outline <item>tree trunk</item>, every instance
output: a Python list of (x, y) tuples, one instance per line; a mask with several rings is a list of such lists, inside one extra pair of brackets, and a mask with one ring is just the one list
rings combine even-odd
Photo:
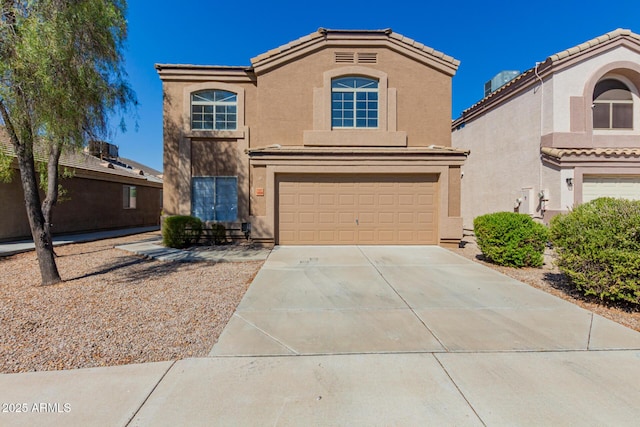
[(22, 153), (17, 153), (21, 179), (25, 198), (25, 205), (41, 273), (42, 285), (49, 285), (62, 282), (56, 265), (51, 236), (47, 231), (49, 227), (45, 226), (45, 220), (40, 205), (40, 197), (37, 183), (32, 150), (26, 150), (22, 147)]
[(33, 134), (29, 132), (22, 134), (24, 140), (20, 141), (17, 135), (4, 105), (0, 101), (0, 112), (4, 121), (17, 157), (24, 196), (26, 211), (30, 226), (41, 274), (42, 285), (58, 284), (61, 280), (55, 261), (51, 236), (45, 228), (45, 221), (40, 204), (40, 196), (36, 176), (33, 143)]
[(52, 248), (53, 255), (55, 256), (55, 252), (53, 248), (52, 235), (51, 227), (53, 226), (53, 208), (57, 203), (59, 194), (58, 187), (59, 179), (58, 170), (59, 160), (61, 153), (61, 144), (54, 142), (52, 142), (49, 148), (49, 157), (47, 167), (47, 173), (48, 171), (46, 196), (42, 204), (42, 212), (44, 220), (44, 229), (47, 240), (47, 244)]

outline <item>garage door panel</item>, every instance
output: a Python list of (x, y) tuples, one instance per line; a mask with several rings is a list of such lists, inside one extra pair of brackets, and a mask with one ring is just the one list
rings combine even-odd
[(429, 175), (408, 175), (404, 176), (366, 175), (298, 175), (277, 177), (278, 193), (278, 244), (437, 244), (436, 204), (437, 177)]
[(332, 212), (320, 212), (318, 215), (318, 220), (320, 224), (334, 225), (339, 222), (336, 217), (336, 213)]
[(301, 212), (298, 217), (298, 221), (303, 224), (315, 224), (317, 221), (317, 216), (315, 213), (305, 212)]
[(584, 176), (583, 181), (583, 202), (587, 202), (600, 197), (606, 197), (623, 198), (633, 200), (640, 200), (640, 176)]

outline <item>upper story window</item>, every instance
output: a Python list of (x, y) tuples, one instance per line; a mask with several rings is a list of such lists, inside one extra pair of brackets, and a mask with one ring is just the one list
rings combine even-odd
[(379, 84), (377, 80), (363, 77), (342, 77), (333, 79), (331, 83), (332, 125), (332, 129), (378, 128), (378, 114)]
[(196, 92), (191, 94), (191, 126), (193, 130), (237, 130), (237, 116), (238, 102), (236, 93), (220, 90), (207, 90)]
[(633, 100), (631, 91), (624, 83), (618, 80), (609, 78), (601, 81), (596, 84), (593, 97), (593, 129), (633, 129)]

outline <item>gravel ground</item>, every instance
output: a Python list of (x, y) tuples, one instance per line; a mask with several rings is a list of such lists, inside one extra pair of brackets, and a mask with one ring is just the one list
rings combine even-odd
[(633, 329), (640, 331), (640, 307), (618, 307), (606, 304), (594, 297), (584, 297), (572, 287), (564, 276), (553, 263), (554, 254), (550, 249), (545, 252), (545, 262), (542, 268), (518, 268), (503, 267), (485, 262), (473, 236), (465, 236), (463, 240), (464, 248), (456, 248), (450, 250), (467, 258), (501, 272), (506, 275), (573, 303), (583, 308)]
[(157, 237), (157, 232), (56, 248), (58, 268), (65, 283), (42, 288), (34, 251), (0, 259), (0, 372), (6, 373), (67, 369), (149, 362), (207, 356), (263, 262), (223, 263), (168, 263), (146, 259), (112, 248), (116, 245)]

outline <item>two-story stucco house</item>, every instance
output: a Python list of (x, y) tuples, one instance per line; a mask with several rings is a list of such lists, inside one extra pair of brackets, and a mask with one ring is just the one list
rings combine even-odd
[(485, 213), (513, 210), (529, 214), (546, 221), (555, 214), (566, 211), (579, 204), (603, 196), (640, 199), (640, 36), (628, 30), (618, 29), (547, 58), (463, 112), (462, 116), (453, 122), (452, 141), (454, 147), (471, 151), (464, 167), (462, 185), (463, 215), (465, 227), (472, 227), (474, 218)]
[(251, 239), (262, 244), (456, 244), (462, 236), (462, 220), (460, 214), (460, 171), (467, 152), (451, 148), (451, 80), (459, 64), (458, 60), (389, 30), (364, 31), (323, 29), (253, 58), (250, 66), (156, 65), (164, 89), (164, 214), (192, 214), (204, 220), (221, 222), (231, 228), (250, 227)]

